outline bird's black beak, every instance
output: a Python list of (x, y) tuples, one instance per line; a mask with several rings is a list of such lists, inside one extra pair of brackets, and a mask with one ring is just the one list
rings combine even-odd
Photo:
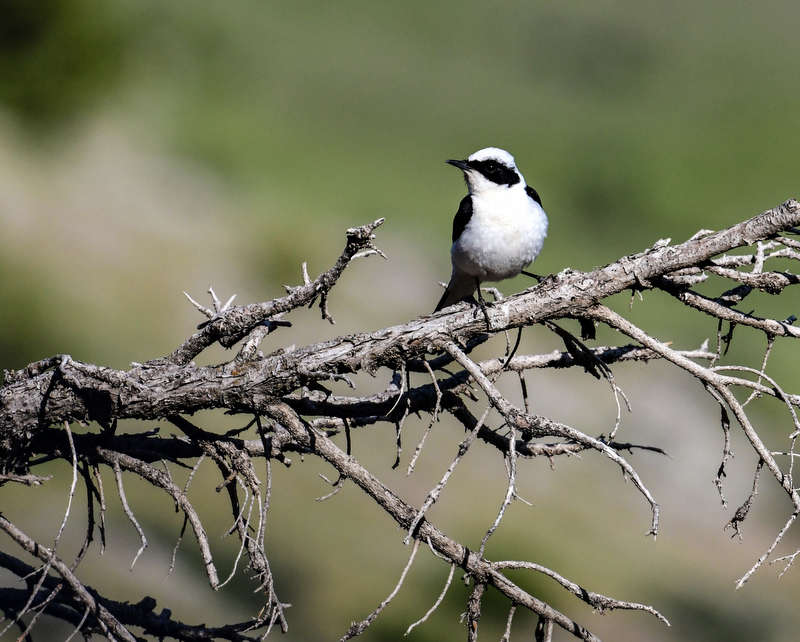
[(445, 162), (458, 168), (465, 172), (471, 169), (470, 163), (466, 160), (446, 160)]

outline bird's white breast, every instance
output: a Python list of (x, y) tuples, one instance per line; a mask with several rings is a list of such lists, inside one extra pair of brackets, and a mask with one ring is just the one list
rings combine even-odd
[(547, 230), (547, 218), (542, 208), (526, 194), (523, 183), (510, 188), (503, 186), (472, 195), (473, 203), (473, 213), (461, 236), (454, 242), (451, 252), (454, 268), (475, 276), (481, 281), (498, 281), (515, 276), (537, 257), (542, 248)]

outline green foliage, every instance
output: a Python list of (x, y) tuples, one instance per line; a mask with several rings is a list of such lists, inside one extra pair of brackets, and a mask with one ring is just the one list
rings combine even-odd
[(61, 123), (83, 110), (95, 107), (97, 101), (118, 78), (124, 43), (115, 23), (115, 17), (106, 4), (81, 0), (1, 0), (0, 5), (0, 100), (32, 128)]

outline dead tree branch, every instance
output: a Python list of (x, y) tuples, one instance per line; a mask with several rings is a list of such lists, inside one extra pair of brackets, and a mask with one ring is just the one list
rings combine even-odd
[[(615, 441), (623, 395), (610, 368), (621, 361), (662, 359), (699, 380), (721, 408), (726, 445), (716, 482), (721, 492), (733, 416), (759, 459), (758, 469), (772, 478), (792, 502), (792, 514), (768, 551), (740, 581), (740, 585), (768, 559), (800, 512), (800, 497), (792, 481), (800, 395), (786, 391), (766, 369), (769, 352), (776, 340), (800, 338), (793, 317), (782, 320), (740, 311), (735, 307), (756, 289), (778, 296), (800, 283), (795, 273), (768, 269), (775, 260), (800, 261), (800, 243), (780, 235), (800, 225), (800, 205), (793, 200), (716, 234), (704, 231), (682, 244), (656, 243), (653, 248), (586, 273), (567, 269), (522, 293), (495, 301), (482, 313), (466, 302), (402, 325), (263, 355), (257, 349), (266, 335), (291, 326), (284, 318), (296, 309), (319, 302), (323, 319), (332, 321), (326, 305), (332, 289), (353, 259), (381, 253), (373, 244), (374, 232), (383, 220), (348, 230), (345, 248), (335, 264), (312, 281), (303, 264), (302, 285), (287, 288), (286, 296), (267, 302), (234, 307), (232, 297), (223, 305), (212, 290), (209, 309), (189, 298), (207, 320), (171, 354), (123, 371), (79, 361), (61, 354), (6, 373), (0, 392), (0, 484), (45, 484), (49, 478), (33, 472), (42, 462), (61, 459), (73, 466), (73, 495), (79, 471), (84, 479), (89, 518), (85, 545), (72, 567), (3, 516), (0, 525), (16, 545), (43, 563), (37, 569), (1, 552), (0, 565), (27, 583), (28, 589), (0, 589), (0, 602), (10, 620), (18, 623), (34, 609), (68, 622), (86, 636), (96, 632), (111, 639), (135, 639), (127, 627), (138, 626), (151, 638), (247, 640), (250, 631), (262, 636), (276, 624), (285, 632), (289, 623), (269, 565), (264, 539), (271, 486), (271, 459), (290, 466), (290, 452), (322, 459), (338, 472), (337, 489), (349, 479), (414, 539), (413, 553), (395, 589), (367, 618), (352, 625), (342, 640), (360, 635), (399, 592), (421, 543), (451, 566), (446, 586), (423, 622), (442, 601), (457, 567), (473, 585), (466, 612), (467, 639), (476, 639), (485, 590), (498, 591), (510, 606), (504, 639), (509, 639), (513, 612), (520, 606), (539, 615), (538, 639), (549, 639), (554, 623), (580, 640), (598, 640), (589, 630), (508, 579), (504, 569), (528, 569), (543, 573), (593, 608), (643, 610), (667, 622), (653, 607), (597, 594), (530, 560), (494, 562), (485, 556), (487, 540), (500, 527), (507, 507), (516, 497), (515, 474), (526, 458), (561, 456), (594, 449), (617, 465), (649, 504), (652, 517), (648, 534), (656, 535), (659, 523), (658, 503), (622, 452), (638, 448), (664, 453), (657, 447)], [(155, 601), (146, 597), (133, 605), (101, 596), (81, 582), (75, 572), (98, 527), (104, 542), (105, 500), (97, 471), (106, 466), (115, 476), (122, 506), (146, 546), (146, 534), (125, 500), (123, 477), (134, 473), (172, 500), (196, 538), (210, 587), (221, 587), (207, 533), (186, 492), (195, 470), (204, 459), (215, 463), (234, 520), (229, 532), (239, 538), (237, 560), (245, 558), (264, 595), (264, 608), (252, 620), (218, 627), (190, 626), (154, 613)], [(439, 483), (420, 507), (412, 506), (349, 453), (356, 432), (378, 424), (395, 425), (399, 438), (404, 420), (427, 412), (427, 428), (408, 465), (408, 475), (424, 449), (427, 434), (441, 416), (450, 414), (468, 433)], [(499, 452), (509, 478), (499, 512), (476, 553), (437, 528), (426, 516), (456, 466), (466, 466), (465, 452), (481, 443)], [(607, 378), (619, 412), (607, 438), (530, 412), (523, 373), (534, 368), (571, 368)], [(653, 288), (717, 320), (720, 325), (719, 349), (676, 350), (603, 304), (611, 295)], [(542, 323), (564, 341), (566, 350), (543, 355), (517, 355), (509, 340), (505, 355), (480, 362), (470, 357), (471, 351), (496, 333)], [(768, 347), (758, 367), (721, 363), (722, 324), (746, 326), (766, 335)], [(745, 406), (760, 396), (782, 401), (787, 417), (786, 449), (777, 453), (767, 448)], [(597, 322), (627, 335), (630, 345), (590, 348), (553, 321), (576, 318), (586, 336)], [(391, 381), (383, 392), (365, 396), (332, 394), (323, 383), (343, 380), (353, 387), (360, 372), (376, 376), (383, 370)], [(223, 434), (197, 425), (186, 417), (213, 408), (244, 416), (245, 428)], [(215, 343), (241, 348), (229, 362), (198, 367), (192, 359)], [(157, 427), (134, 434), (118, 433), (117, 421), (168, 422), (180, 433), (164, 438)], [(508, 372), (522, 386), (525, 408), (515, 406), (495, 383)], [(693, 290), (709, 274), (729, 285), (716, 298)], [(193, 470), (183, 490), (171, 479), (171, 465)], [(738, 534), (756, 495), (754, 491), (732, 525)], [(476, 418), (466, 400), (481, 400), (487, 412)], [(256, 459), (268, 462), (266, 486), (256, 473)], [(341, 431), (347, 435), (345, 451), (331, 438)], [(74, 422), (91, 428), (77, 435), (67, 428)], [(732, 391), (746, 389), (750, 398), (741, 403)], [(257, 431), (250, 440), (241, 436), (247, 430)], [(747, 246), (745, 253), (724, 254)]]

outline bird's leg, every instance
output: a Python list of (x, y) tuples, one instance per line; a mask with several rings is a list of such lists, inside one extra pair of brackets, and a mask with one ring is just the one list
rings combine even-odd
[(491, 326), (487, 309), (487, 305), (482, 296), (481, 291), (480, 282), (477, 276), (475, 278), (477, 291), (478, 303), (480, 307), (485, 319), (487, 327), (487, 331), (491, 331)]
[(545, 277), (532, 273), (528, 272), (524, 270), (521, 270), (521, 274), (528, 276), (537, 280), (537, 282), (541, 282), (544, 278)]
[(517, 337), (513, 348), (508, 355), (505, 362), (504, 362), (502, 370), (507, 370), (511, 361), (515, 354), (520, 344), (522, 331), (522, 325), (518, 329)]

